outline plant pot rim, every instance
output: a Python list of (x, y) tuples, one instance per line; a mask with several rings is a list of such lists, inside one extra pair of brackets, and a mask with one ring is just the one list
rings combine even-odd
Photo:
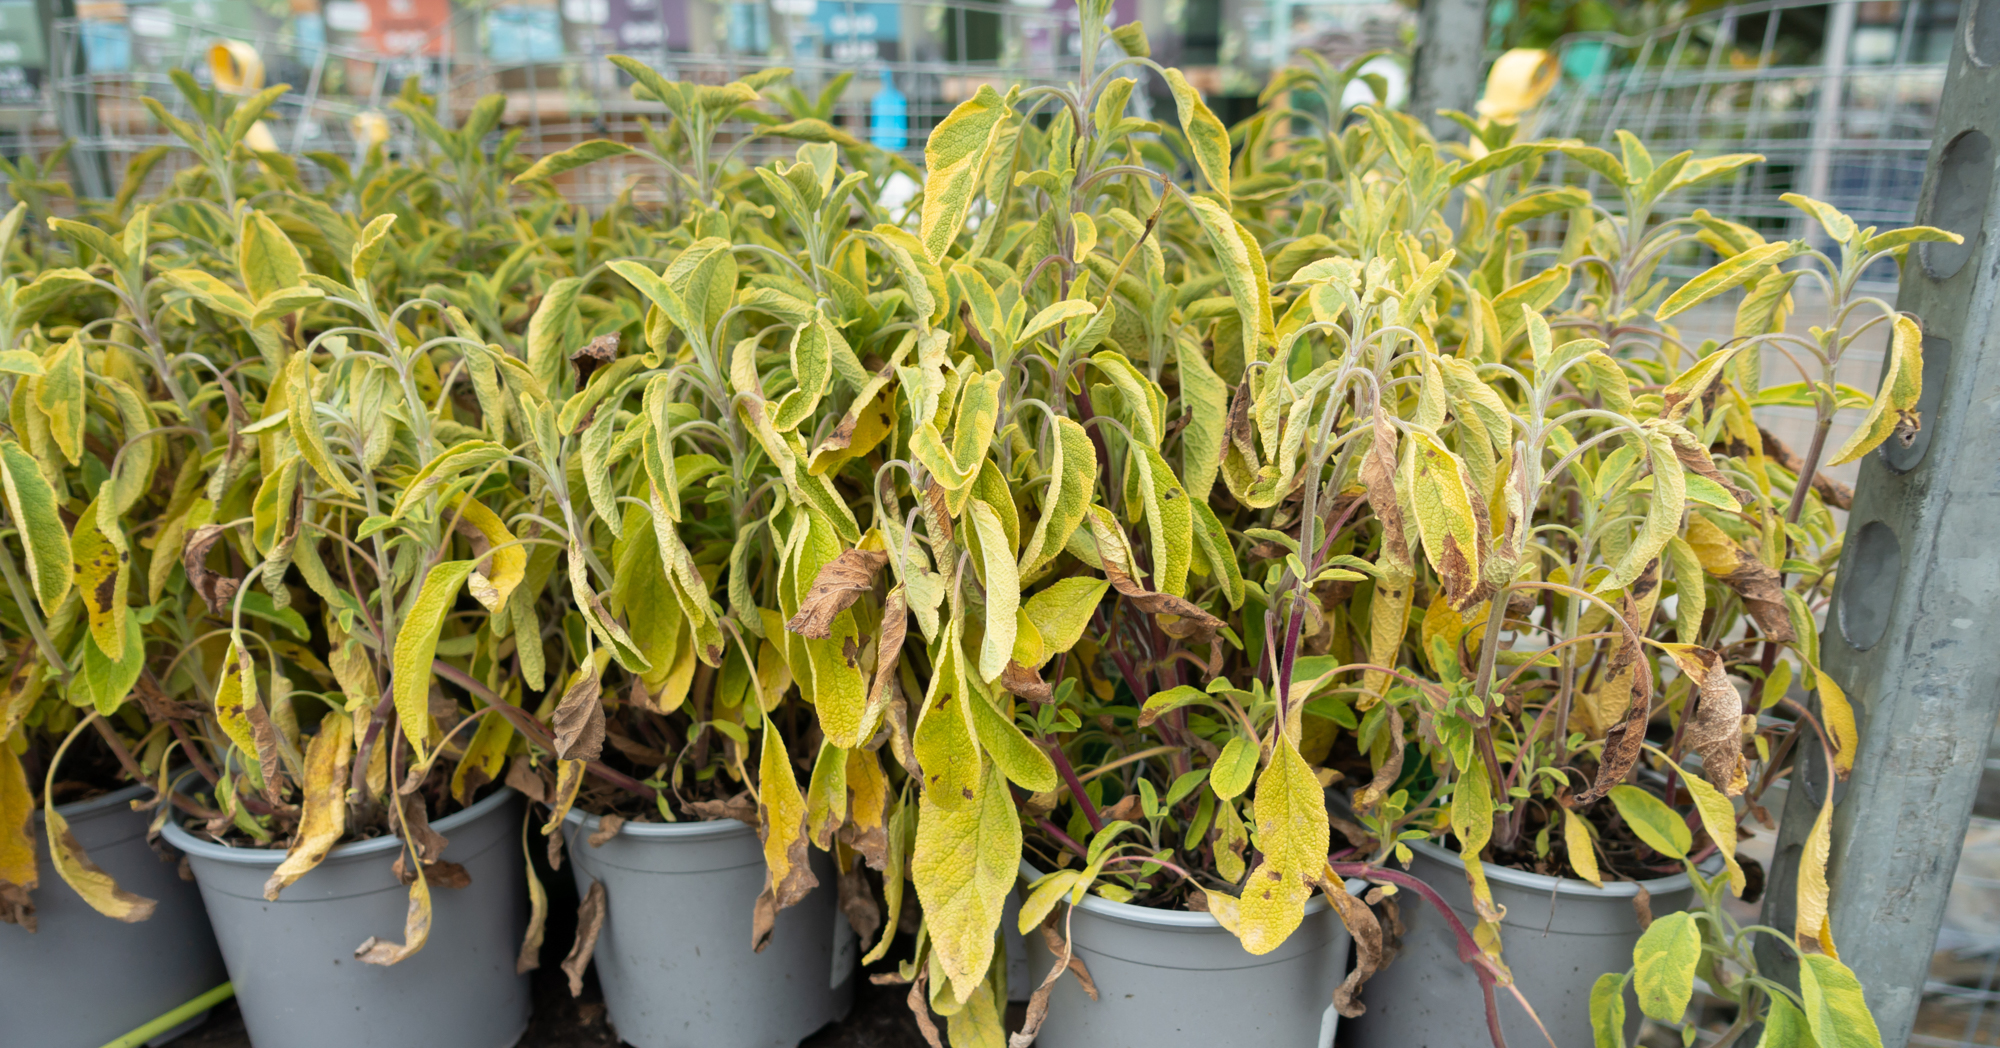
[[(153, 792), (154, 786), (150, 783), (141, 782), (130, 784), (85, 800), (55, 806), (56, 811), (68, 820), (75, 820), (81, 817), (91, 815), (114, 806), (124, 804), (144, 794)], [(43, 804), (36, 803), (32, 813), (37, 820), (43, 818)]]
[[(1223, 931), (1223, 927), (1211, 913), (1203, 911), (1173, 910), (1117, 902), (1093, 893), (1086, 893), (1080, 906), (1087, 912), (1136, 926)], [(1330, 905), (1323, 893), (1315, 891), (1305, 904), (1304, 913), (1309, 916), (1327, 909)], [(1043, 872), (1024, 857), (1018, 866), (1021, 879), (1031, 882), (1043, 876)], [(1345, 884), (1350, 893), (1367, 886), (1364, 882), (1350, 878)]]
[[(232, 847), (201, 839), (185, 829), (178, 818), (169, 818), (163, 829), (164, 835), (174, 847), (193, 856), (243, 866), (278, 866), (288, 855), (288, 849)], [(445, 833), (474, 820), (503, 805), (519, 794), (510, 787), (503, 786), (492, 794), (473, 805), (431, 824), (438, 833)], [(385, 853), (402, 848), (402, 838), (392, 835), (338, 845), (328, 852), (323, 863)]]
[[(734, 818), (725, 818), (693, 822), (657, 823), (625, 821), (613, 836), (629, 836), (643, 839), (684, 841), (753, 834), (754, 828)], [(601, 817), (572, 809), (565, 816), (565, 823), (595, 832), (601, 824)]]
[[(1492, 862), (1482, 863), (1487, 879), (1536, 892), (1604, 899), (1629, 899), (1636, 896), (1642, 887), (1652, 896), (1686, 889), (1691, 883), (1685, 872), (1642, 881), (1605, 881), (1602, 889), (1582, 880), (1537, 874), (1518, 870)], [(1459, 854), (1429, 840), (1409, 840), (1404, 843), (1428, 858), (1464, 870), (1464, 864)]]

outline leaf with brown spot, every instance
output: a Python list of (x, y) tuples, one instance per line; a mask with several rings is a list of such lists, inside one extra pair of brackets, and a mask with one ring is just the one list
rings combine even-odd
[(1756, 555), (1740, 546), (1718, 527), (1700, 514), (1690, 514), (1685, 540), (1693, 548), (1705, 571), (1721, 579), (1744, 600), (1746, 610), (1768, 640), (1782, 643), (1794, 641), (1796, 636), (1785, 601), (1779, 573), (1762, 562)]
[(564, 694), (553, 715), (552, 722), (555, 735), (555, 754), (559, 760), (593, 761), (601, 756), (606, 730), (601, 697), (601, 679), (587, 667), (580, 670)]
[(205, 563), (209, 552), (225, 533), (225, 529), (219, 525), (210, 524), (201, 526), (188, 534), (183, 550), (183, 565), (192, 586), (212, 614), (221, 615), (230, 605), (240, 587), (240, 580), (225, 577), (208, 569)]
[(753, 910), (752, 952), (760, 952), (768, 943), (777, 912), (802, 900), (819, 883), (810, 868), (807, 828), (807, 804), (794, 775), (781, 732), (768, 723), (762, 734), (759, 774), (761, 792), (758, 831), (766, 866), (765, 882)]
[(590, 963), (604, 922), (606, 910), (606, 892), (602, 882), (593, 880), (578, 908), (577, 934), (571, 950), (560, 967), (567, 976), (573, 998), (582, 995), (584, 974)]
[(834, 618), (872, 589), (874, 576), (889, 559), (886, 551), (848, 549), (821, 567), (809, 590), (801, 600), (799, 612), (785, 624), (788, 631), (809, 639), (826, 639), (830, 637)]
[(1195, 644), (1211, 642), (1224, 625), (1222, 621), (1185, 598), (1148, 590), (1134, 580), (1129, 567), (1131, 563), (1129, 547), (1114, 518), (1100, 507), (1092, 506), (1086, 518), (1103, 564), (1106, 579), (1112, 587), (1141, 611), (1158, 616), (1173, 616), (1173, 621), (1160, 621), (1160, 629), (1169, 636)]
[(274, 870), (264, 886), (265, 899), (276, 902), (281, 891), (318, 865), (346, 832), (346, 790), (353, 753), (352, 718), (342, 715), (331, 715), (322, 719), (322, 727), (307, 746), (302, 817), (298, 835), (282, 864)]

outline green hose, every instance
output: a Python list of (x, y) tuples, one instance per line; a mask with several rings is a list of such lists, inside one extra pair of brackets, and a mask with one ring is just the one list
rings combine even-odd
[(151, 1039), (174, 1028), (194, 1016), (232, 997), (234, 993), (233, 982), (225, 982), (190, 1001), (106, 1044), (103, 1048), (142, 1048)]

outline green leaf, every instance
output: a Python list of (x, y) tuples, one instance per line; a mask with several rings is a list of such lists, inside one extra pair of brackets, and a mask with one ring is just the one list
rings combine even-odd
[(1023, 550), (1018, 565), (1020, 574), (1030, 576), (1041, 566), (1057, 557), (1081, 524), (1087, 507), (1093, 499), (1098, 472), (1095, 448), (1086, 430), (1071, 418), (1058, 416), (1055, 420), (1055, 438), (1052, 442), (1053, 454), (1050, 470), (1052, 480), (1045, 490), (1042, 513)]
[[(1859, 231), (1852, 219), (1831, 205), (1797, 193), (1785, 193), (1780, 198), (1781, 202), (1787, 203), (1813, 217), (1836, 243), (1845, 245), (1857, 238)], [(1829, 1044), (1822, 1048), (1833, 1048)]]
[(1222, 206), (1205, 197), (1188, 197), (1188, 204), (1211, 243), (1231, 296), (1236, 302), (1242, 333), (1246, 363), (1261, 359), (1262, 349), (1275, 345), (1276, 339), (1268, 286), (1268, 273), (1254, 238), (1245, 237), (1243, 229)]
[(71, 554), (69, 536), (58, 513), (55, 492), (42, 474), (34, 457), (12, 440), (0, 439), (0, 481), (4, 486), (8, 512), (24, 546), (30, 585), (45, 614), (54, 616), (71, 586)]
[(1219, 800), (1230, 801), (1242, 794), (1255, 774), (1260, 753), (1255, 740), (1244, 735), (1234, 735), (1224, 746), (1213, 764), (1210, 779), (1212, 788)]
[(1495, 220), (1494, 229), (1502, 229), (1554, 213), (1571, 210), (1590, 204), (1591, 194), (1581, 187), (1560, 187), (1540, 190), (1523, 196), (1503, 209)]
[(1036, 627), (1042, 639), (1044, 660), (1071, 649), (1078, 642), (1109, 587), (1108, 580), (1083, 576), (1072, 576), (1060, 580), (1027, 598), (1023, 605), (1027, 617)]
[(303, 457), (319, 478), (343, 498), (359, 498), (359, 493), (340, 471), (325, 440), (324, 431), (313, 411), (318, 374), (308, 353), (296, 353), (287, 364), (287, 392), (290, 409), (288, 413), (289, 430)]
[(1765, 1017), (1763, 1032), (1757, 1043), (1757, 1048), (1817, 1048), (1806, 1017), (1788, 998), (1778, 995), (1772, 999), (1770, 1008)]
[(1684, 911), (1655, 919), (1634, 947), (1633, 985), (1642, 1013), (1659, 1022), (1677, 1025), (1681, 1022), (1692, 994), (1695, 972), (1702, 953), (1701, 933), (1694, 914)]
[(359, 283), (367, 278), (380, 255), (389, 230), (397, 216), (391, 213), (378, 216), (370, 221), (356, 240), (350, 256), (350, 270), (352, 278)]
[(392, 520), (402, 518), (447, 481), (468, 471), (507, 458), (510, 452), (503, 446), (488, 440), (470, 440), (447, 449), (436, 457), (414, 476), (398, 501), (391, 515)]
[(959, 104), (932, 131), (925, 145), (926, 176), (918, 235), (928, 259), (935, 264), (942, 264), (963, 223), (979, 185), (978, 177), (1002, 121), (1009, 113), (1014, 91), (1003, 97), (988, 84), (982, 84), (973, 97)]
[(1609, 795), (1626, 824), (1645, 843), (1659, 853), (1675, 859), (1685, 859), (1692, 842), (1691, 833), (1682, 818), (1657, 797), (1635, 786), (1621, 785), (1612, 788)]
[(1175, 101), (1179, 120), (1195, 162), (1213, 189), (1226, 201), (1231, 195), (1231, 153), (1228, 131), (1203, 101), (1199, 93), (1178, 69), (1167, 68), (1164, 75)]
[(444, 621), (456, 600), (460, 587), (475, 565), (471, 560), (441, 562), (431, 568), (397, 635), (394, 650), (394, 701), (402, 729), (417, 754), (426, 755), (432, 721), (428, 703), (433, 661)]
[(1864, 254), (1892, 251), (1914, 243), (1927, 242), (1941, 242), (1961, 245), (1964, 238), (1959, 234), (1927, 226), (1911, 226), (1878, 234), (1867, 239), (1861, 247)]
[(172, 269), (159, 274), (170, 284), (187, 293), (213, 310), (247, 321), (255, 312), (255, 305), (239, 291), (207, 273), (197, 269)]
[(1059, 783), (1053, 763), (1046, 752), (1027, 737), (1017, 724), (996, 707), (991, 698), (974, 695), (970, 699), (981, 747), (1009, 780), (1032, 792), (1054, 791)]

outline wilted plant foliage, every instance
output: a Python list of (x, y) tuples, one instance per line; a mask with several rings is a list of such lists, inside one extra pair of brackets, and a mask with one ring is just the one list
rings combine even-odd
[[(152, 201), (137, 199), (159, 153), (136, 160), (117, 199), (53, 218), (44, 181), (16, 178), (0, 313), (6, 380), (7, 690), (0, 705), (0, 885), (12, 920), (32, 919), (34, 786), (63, 878), (114, 917), (146, 915), (65, 838), (54, 809), (64, 748), (86, 738), (137, 777), (194, 769), (175, 805), (217, 839), (288, 850), (272, 899), (344, 840), (394, 832), (412, 899), (405, 941), (360, 943), (361, 960), (391, 965), (424, 946), (432, 892), (463, 882), (428, 821), (505, 782), (530, 795), (553, 858), (572, 807), (617, 819), (742, 818), (761, 833), (767, 869), (748, 947), (815, 884), (810, 849), (834, 852), (848, 917), (880, 959), (914, 890), (922, 923), (904, 972), (913, 1008), (946, 1015), (955, 1044), (1000, 1044), (1006, 996), (1001, 907), (1029, 863), (1020, 927), (1068, 956), (1065, 909), (1085, 896), (1210, 912), (1255, 954), (1277, 948), (1324, 889), (1363, 946), (1342, 1010), (1382, 956), (1383, 931), (1343, 877), (1429, 890), (1388, 866), (1413, 839), (1451, 833), (1484, 918), (1461, 938), (1489, 996), (1509, 982), (1484, 862), (1585, 878), (1644, 878), (1719, 853), (1738, 893), (1737, 826), (1806, 735), (1846, 775), (1856, 747), (1853, 712), (1817, 662), (1815, 617), (1831, 584), (1845, 491), (1817, 472), (1916, 431), (1919, 326), (1856, 288), (1867, 265), (1940, 231), (1875, 232), (1803, 197), (1830, 250), (1672, 207), (1675, 193), (1758, 158), (1655, 158), (1627, 134), (1620, 155), (1572, 142), (1515, 142), (1513, 125), (1464, 118), (1471, 145), (1438, 145), (1414, 119), (1375, 107), (1327, 114), (1360, 66), (1286, 69), (1256, 116), (1231, 130), (1097, 2), (1086, 6), (1079, 82), (977, 93), (930, 136), (922, 172), (847, 135), (777, 69), (722, 86), (678, 83), (620, 57), (637, 97), (665, 109), (639, 142), (592, 141), (528, 164), (490, 97), (452, 130), (412, 84), (396, 106), (422, 136), (415, 156), (313, 157), (315, 190), (294, 158), (246, 148), (243, 135), (281, 88), (239, 101), (181, 82), (197, 123), (155, 112), (195, 156)], [(1825, 915), (1826, 813), (1807, 847), (1794, 948), (1837, 968)], [(596, 216), (562, 198), (565, 172), (618, 155), (646, 162), (626, 193)], [(1874, 397), (1833, 381), (1841, 357), (1878, 326), (1890, 329), (1888, 375)], [(1731, 340), (1691, 344), (1669, 320), (1741, 288)], [(1810, 405), (1819, 425), (1801, 454), (1757, 428), (1755, 406)], [(875, 203), (893, 171), (920, 174), (924, 193), (905, 213)], [(1789, 990), (1711, 974), (1752, 1015)], [(1540, 161), (1559, 150), (1593, 173), (1590, 185), (1544, 184)], [(1721, 261), (1679, 286), (1657, 270), (1696, 245)], [(1175, 100), (1171, 123), (1129, 115), (1151, 77)], [(1857, 435), (1835, 450), (1824, 441), (1839, 409), (1866, 409)], [(1710, 907), (1695, 956), (1736, 950)], [(1809, 336), (1790, 331), (1797, 300), (1827, 310)], [(745, 161), (767, 139), (802, 141), (789, 159)], [(1783, 358), (1800, 380), (1765, 387), (1764, 360)], [(1708, 841), (1696, 849), (1676, 812), (1693, 810)]]

